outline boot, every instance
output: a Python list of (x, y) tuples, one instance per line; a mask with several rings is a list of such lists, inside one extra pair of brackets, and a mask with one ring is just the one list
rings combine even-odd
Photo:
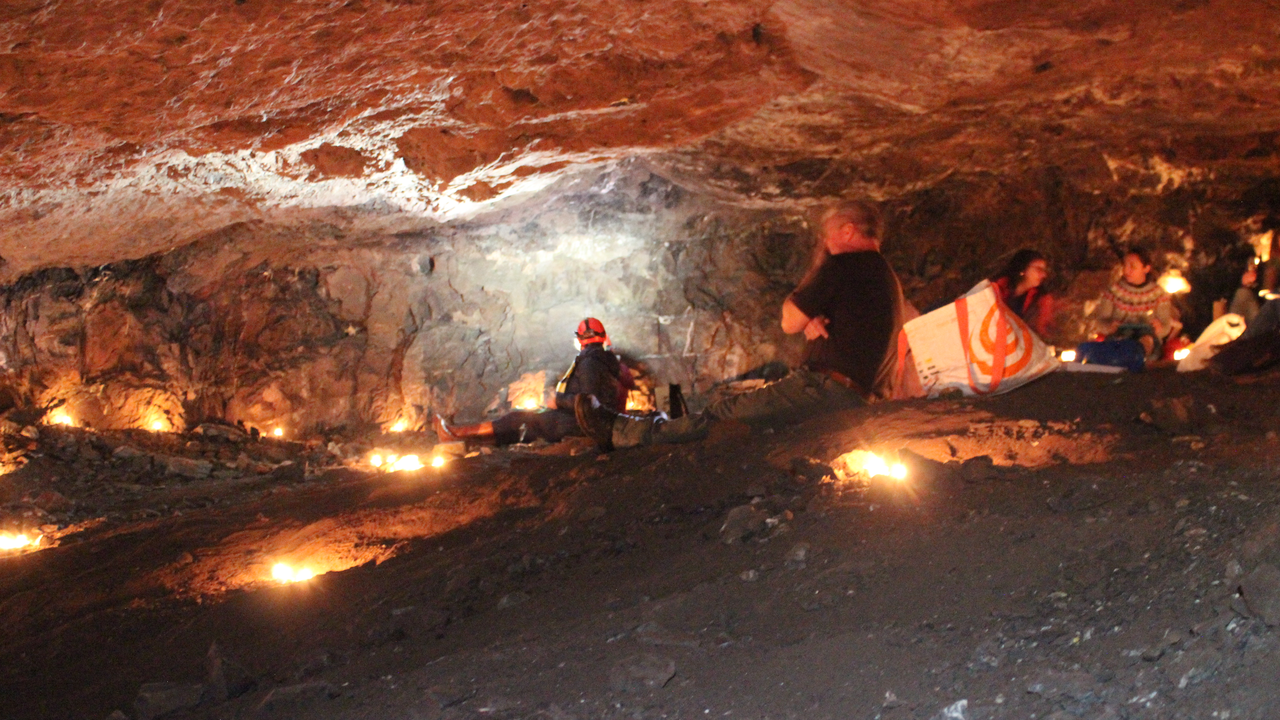
[(433, 427), (440, 442), (475, 441), (481, 442), (492, 440), (494, 435), (493, 422), (485, 422), (469, 425), (450, 426), (439, 414), (433, 416)]
[(594, 395), (578, 394), (575, 399), (574, 409), (576, 418), (580, 427), (586, 436), (594, 440), (601, 450), (607, 452), (613, 450), (613, 424), (619, 414), (603, 406)]

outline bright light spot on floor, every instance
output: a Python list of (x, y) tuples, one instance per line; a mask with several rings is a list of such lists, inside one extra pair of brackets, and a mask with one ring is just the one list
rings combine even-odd
[(0, 551), (10, 551), (19, 550), (34, 546), (40, 541), (40, 535), (34, 539), (29, 538), (26, 534), (18, 534), (0, 533)]
[(284, 583), (294, 583), (309, 580), (315, 576), (315, 572), (309, 569), (301, 568), (295, 569), (284, 563), (276, 563), (272, 569), (272, 576), (276, 581)]
[(1177, 361), (1181, 361), (1190, 355), (1191, 349), (1189, 348), (1183, 348), (1174, 352), (1173, 359)]
[(1063, 362), (1073, 362), (1077, 359), (1077, 354), (1075, 350), (1064, 350), (1060, 355), (1060, 360)]
[(389, 469), (392, 472), (417, 470), (423, 468), (423, 464), (416, 455), (407, 455), (391, 462)]
[(887, 477), (899, 480), (906, 480), (908, 473), (906, 466), (900, 463), (891, 464), (877, 454), (863, 450), (856, 450), (840, 456), (832, 465), (840, 479), (850, 480), (857, 476), (863, 476), (868, 478), (881, 477)]

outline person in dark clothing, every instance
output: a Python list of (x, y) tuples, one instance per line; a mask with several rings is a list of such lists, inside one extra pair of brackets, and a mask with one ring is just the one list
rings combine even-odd
[(896, 359), (895, 340), (902, 325), (903, 303), (900, 281), (879, 251), (880, 221), (874, 206), (853, 201), (834, 208), (823, 215), (820, 244), (810, 271), (782, 305), (781, 329), (788, 334), (803, 333), (808, 343), (804, 364), (781, 379), (756, 390), (714, 402), (701, 412), (671, 420), (663, 418), (636, 418), (620, 414), (582, 394), (575, 405), (580, 426), (603, 449), (663, 442), (687, 442), (706, 437), (711, 422), (733, 420), (751, 424), (771, 424), (823, 411), (852, 407), (891, 396)]
[(574, 337), (579, 349), (579, 354), (557, 384), (552, 407), (534, 410), (515, 410), (492, 421), (468, 425), (450, 426), (437, 414), (432, 424), (441, 442), (464, 440), (487, 442), (500, 446), (540, 439), (556, 443), (566, 437), (582, 435), (574, 411), (576, 396), (583, 393), (596, 397), (615, 413), (625, 411), (627, 391), (636, 387), (630, 371), (610, 349), (609, 339), (602, 322), (595, 318), (585, 318), (580, 323)]
[(1043, 337), (1049, 334), (1053, 311), (1053, 298), (1042, 291), (1042, 285), (1049, 273), (1047, 260), (1043, 254), (1035, 250), (1025, 248), (1017, 251), (1000, 272), (991, 281), (999, 298), (1037, 333)]

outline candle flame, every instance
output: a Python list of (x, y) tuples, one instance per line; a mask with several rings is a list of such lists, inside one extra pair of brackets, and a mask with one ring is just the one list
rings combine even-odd
[(42, 536), (38, 536), (34, 539), (29, 538), (26, 534), (16, 534), (0, 533), (0, 551), (9, 551), (20, 550), (37, 544)]
[(900, 481), (905, 481), (909, 473), (907, 467), (901, 463), (890, 463), (880, 456), (869, 451), (855, 450), (839, 457), (834, 465), (837, 471), (837, 475), (843, 479), (849, 479), (857, 475), (864, 475), (869, 478), (882, 477), (887, 477)]
[(1074, 362), (1077, 357), (1077, 352), (1074, 350), (1063, 350), (1060, 356), (1060, 360), (1063, 362)]
[(407, 428), (407, 423), (404, 419), (396, 421), (390, 428), (390, 431), (396, 433), (404, 432)]
[(419, 470), (425, 466), (419, 459), (417, 455), (407, 455), (391, 462), (389, 469), (390, 472)]
[(1178, 294), (1187, 292), (1191, 289), (1191, 285), (1181, 274), (1177, 269), (1170, 269), (1158, 279), (1158, 284), (1167, 292), (1171, 294)]
[(284, 429), (280, 427), (276, 427), (271, 433), (276, 437), (282, 437), (284, 433)]
[(72, 426), (74, 422), (68, 414), (64, 412), (57, 412), (49, 419), (52, 424)]
[(156, 420), (151, 423), (151, 430), (157, 432), (161, 432), (164, 428), (164, 424), (161, 420)]
[(1189, 348), (1183, 348), (1174, 352), (1173, 359), (1177, 361), (1181, 361), (1190, 355), (1191, 349)]
[(372, 454), (369, 461), (372, 466), (376, 468), (383, 466), (383, 457), (379, 454)]
[(437, 468), (443, 467), (445, 463), (445, 458), (440, 455), (435, 455), (432, 459), (431, 463), (432, 467)]
[(535, 398), (530, 397), (522, 401), (519, 406), (521, 409), (532, 410), (539, 408), (539, 401)]
[(282, 562), (274, 565), (272, 569), (272, 577), (277, 581), (283, 583), (293, 583), (302, 582), (310, 579), (315, 576), (315, 572), (309, 569), (303, 568), (295, 569)]

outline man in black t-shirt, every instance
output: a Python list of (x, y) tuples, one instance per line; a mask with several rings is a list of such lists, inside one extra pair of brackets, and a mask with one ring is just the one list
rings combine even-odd
[(895, 341), (902, 324), (903, 303), (900, 282), (879, 251), (881, 233), (878, 212), (868, 204), (851, 201), (831, 209), (822, 217), (821, 244), (812, 269), (783, 303), (781, 325), (786, 334), (803, 333), (808, 341), (804, 364), (781, 379), (757, 390), (715, 402), (700, 413), (668, 421), (619, 415), (582, 394), (574, 409), (583, 431), (605, 449), (661, 442), (685, 442), (705, 437), (711, 421), (729, 419), (754, 424), (768, 424), (890, 397), (895, 366)]

